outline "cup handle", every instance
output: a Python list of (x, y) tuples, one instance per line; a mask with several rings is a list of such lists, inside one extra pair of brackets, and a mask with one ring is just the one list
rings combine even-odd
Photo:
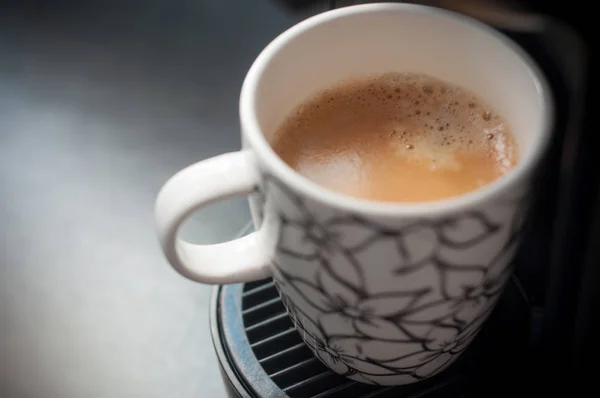
[(155, 214), (158, 236), (164, 252), (171, 265), (183, 276), (195, 281), (207, 284), (216, 284), (235, 283), (261, 279), (270, 276), (269, 257), (261, 230), (228, 242), (204, 245), (192, 244), (179, 239), (178, 232), (181, 226), (194, 211), (220, 200), (251, 193), (258, 187), (259, 175), (253, 152), (242, 150), (217, 156), (194, 164), (180, 171), (169, 179), (160, 190), (155, 203)]

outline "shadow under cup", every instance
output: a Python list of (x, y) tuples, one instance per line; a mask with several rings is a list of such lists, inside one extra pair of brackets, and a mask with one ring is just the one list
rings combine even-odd
[[(245, 80), (240, 103), (244, 147), (253, 149), (263, 177), (260, 197), (251, 198), (252, 217), (273, 243), (273, 276), (283, 301), (301, 336), (320, 360), (331, 369), (357, 381), (385, 385), (408, 384), (433, 376), (451, 364), (466, 349), (492, 310), (511, 272), (511, 262), (519, 241), (519, 234), (526, 210), (530, 178), (549, 140), (550, 101), (545, 82), (532, 61), (517, 45), (489, 27), (461, 15), (429, 7), (401, 4), (377, 4), (344, 8), (319, 15), (292, 27), (272, 42), (257, 59)], [(314, 94), (345, 79), (390, 72), (413, 72), (426, 74), (463, 87), (485, 100), (508, 122), (519, 147), (519, 164), (509, 173), (481, 189), (441, 201), (415, 204), (382, 204), (343, 196), (311, 183), (290, 169), (268, 146), (267, 139), (296, 106)]]

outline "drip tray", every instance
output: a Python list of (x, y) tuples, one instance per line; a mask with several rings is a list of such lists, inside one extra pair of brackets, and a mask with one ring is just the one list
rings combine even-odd
[(289, 319), (272, 280), (267, 279), (249, 283), (216, 287), (211, 304), (211, 330), (224, 381), (231, 397), (287, 397), (296, 398), (317, 397), (321, 398), (362, 397), (486, 397), (513, 393), (519, 390), (512, 388), (522, 382), (527, 360), (529, 334), (530, 309), (514, 279), (508, 285), (496, 308), (480, 333), (467, 350), (450, 368), (430, 379), (412, 385), (396, 387), (371, 386), (350, 380), (336, 374), (325, 367), (304, 344)]

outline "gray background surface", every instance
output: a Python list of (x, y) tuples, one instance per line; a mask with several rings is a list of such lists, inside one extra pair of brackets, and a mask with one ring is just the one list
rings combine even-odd
[[(225, 397), (212, 347), (208, 324), (208, 306), (211, 288), (185, 280), (165, 263), (153, 230), (153, 201), (158, 190), (169, 176), (194, 161), (239, 148), (238, 96), (245, 73), (260, 50), (276, 35), (306, 15), (293, 14), (269, 0), (181, 0), (66, 1), (0, 2), (0, 397), (9, 398)], [(244, 198), (214, 206), (201, 212), (185, 227), (184, 235), (196, 242), (215, 242), (229, 239), (250, 220)]]

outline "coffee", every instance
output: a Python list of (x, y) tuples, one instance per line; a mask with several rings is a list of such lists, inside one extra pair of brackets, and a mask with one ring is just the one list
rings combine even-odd
[(331, 190), (361, 198), (380, 201), (409, 202), (438, 200), (466, 193), (488, 184), (511, 170), (518, 160), (518, 148), (507, 123), (484, 101), (465, 89), (426, 75), (409, 73), (390, 73), (375, 77), (359, 78), (333, 86), (313, 96), (297, 107), (278, 128), (270, 141), (274, 150), (288, 165), (309, 179)]

